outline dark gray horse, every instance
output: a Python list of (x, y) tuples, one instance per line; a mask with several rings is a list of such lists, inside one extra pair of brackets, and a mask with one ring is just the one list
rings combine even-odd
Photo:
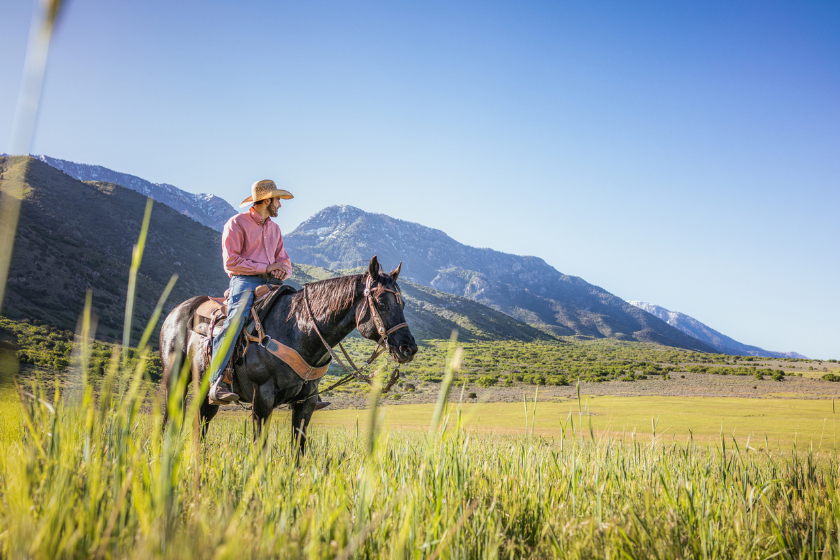
[[(321, 366), (329, 362), (329, 353), (316, 331), (317, 327), (327, 344), (334, 347), (357, 327), (366, 339), (378, 341), (380, 336), (368, 301), (373, 301), (386, 331), (405, 322), (397, 280), (401, 266), (388, 274), (381, 274), (376, 255), (371, 259), (368, 274), (338, 277), (306, 285), (313, 321), (302, 290), (290, 295), (281, 297), (264, 319), (263, 326), (266, 335), (296, 350), (309, 365)], [(233, 389), (241, 396), (241, 400), (252, 403), (257, 438), (275, 407), (291, 403), (292, 415), (292, 441), (298, 438), (301, 453), (305, 450), (306, 431), (318, 400), (317, 393), (319, 380), (305, 381), (290, 367), (259, 345), (251, 343), (243, 362), (234, 365)], [(170, 312), (161, 329), (159, 345), (167, 400), (181, 373), (186, 355), (191, 357), (190, 375), (196, 380), (202, 379), (208, 367), (202, 348), (203, 337), (188, 328), (194, 312), (208, 296), (198, 296), (184, 302)], [(410, 362), (417, 351), (417, 345), (408, 328), (400, 328), (389, 335), (387, 348), (391, 357), (400, 364)], [(199, 411), (205, 432), (208, 424), (218, 411), (218, 406), (210, 404), (206, 395)], [(365, 289), (369, 275), (372, 300), (365, 297)]]

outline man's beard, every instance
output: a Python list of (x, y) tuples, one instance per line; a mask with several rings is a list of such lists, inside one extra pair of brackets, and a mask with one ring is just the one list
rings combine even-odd
[(267, 210), (270, 216), (273, 217), (277, 217), (278, 215), (278, 207), (273, 204), (274, 203), (269, 203), (267, 206)]

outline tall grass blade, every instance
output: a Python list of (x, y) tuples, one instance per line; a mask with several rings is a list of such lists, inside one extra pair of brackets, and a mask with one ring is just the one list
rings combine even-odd
[(122, 344), (123, 352), (123, 368), (126, 365), (130, 346), (131, 333), (137, 282), (137, 275), (141, 264), (151, 216), (154, 200), (148, 197), (145, 210), (140, 233), (137, 244), (133, 247), (132, 256), (132, 260), (129, 273)]
[(449, 390), (456, 373), (460, 368), (463, 355), (463, 349), (456, 346), (457, 342), (457, 331), (453, 330), (448, 349), (444, 375), (438, 395), (436, 406), (429, 427), (429, 433), (432, 434), (436, 432), (440, 423), (441, 417), (446, 406)]
[[(63, 4), (62, 0), (45, 0), (37, 3), (30, 29), (22, 82), (14, 115), (11, 136), (9, 141), (10, 153), (14, 155), (24, 155), (30, 152), (39, 108), (51, 40)], [(25, 170), (11, 178), (0, 194), (0, 312), (3, 304), (24, 188)]]

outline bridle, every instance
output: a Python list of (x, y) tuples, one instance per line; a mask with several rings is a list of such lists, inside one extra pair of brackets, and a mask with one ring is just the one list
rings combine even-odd
[[(370, 361), (375, 360), (388, 346), (388, 336), (397, 330), (409, 327), (406, 322), (401, 323), (387, 330), (377, 309), (374, 297), (371, 289), (372, 277), (368, 275), (365, 285), (364, 293), (365, 299), (360, 310), (356, 315), (356, 326), (361, 334), (360, 323), (360, 319), (364, 316), (366, 307), (370, 309), (373, 321), (380, 338), (374, 351), (375, 354), (379, 350), (379, 354), (373, 355)], [(399, 291), (380, 286), (376, 291), (383, 292), (388, 292), (394, 294), (398, 305), (403, 306), (401, 295)]]
[[(399, 305), (403, 305), (400, 292), (381, 286), (375, 290), (371, 289), (373, 278), (369, 273), (365, 283), (363, 304), (355, 317), (356, 327), (361, 334), (361, 318), (364, 317), (366, 308), (369, 308), (376, 330), (380, 337), (373, 351), (363, 367), (359, 368), (355, 365), (341, 342), (338, 345), (352, 369), (348, 368), (342, 361), (332, 347), (326, 342), (319, 329), (311, 309), (306, 285), (303, 289), (306, 308), (315, 331), (330, 355), (348, 374), (345, 378), (321, 392), (325, 392), (338, 386), (354, 378), (370, 384), (376, 373), (366, 375), (362, 373), (384, 352), (389, 348), (389, 335), (409, 325), (405, 322), (398, 324), (386, 330), (384, 323), (377, 309), (373, 291), (381, 292), (389, 292), (395, 295), (396, 300)], [(392, 373), (382, 392), (387, 392), (399, 377), (399, 363)]]

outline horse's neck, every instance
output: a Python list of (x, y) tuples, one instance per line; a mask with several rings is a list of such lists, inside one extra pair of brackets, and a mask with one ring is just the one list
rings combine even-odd
[[(353, 332), (356, 327), (355, 318), (356, 307), (364, 296), (358, 293), (349, 308), (341, 310), (335, 314), (335, 322), (324, 327), (320, 322), (319, 330), (323, 338), (331, 347), (336, 345)], [(312, 337), (322, 346), (324, 345), (313, 327), (308, 334)]]

